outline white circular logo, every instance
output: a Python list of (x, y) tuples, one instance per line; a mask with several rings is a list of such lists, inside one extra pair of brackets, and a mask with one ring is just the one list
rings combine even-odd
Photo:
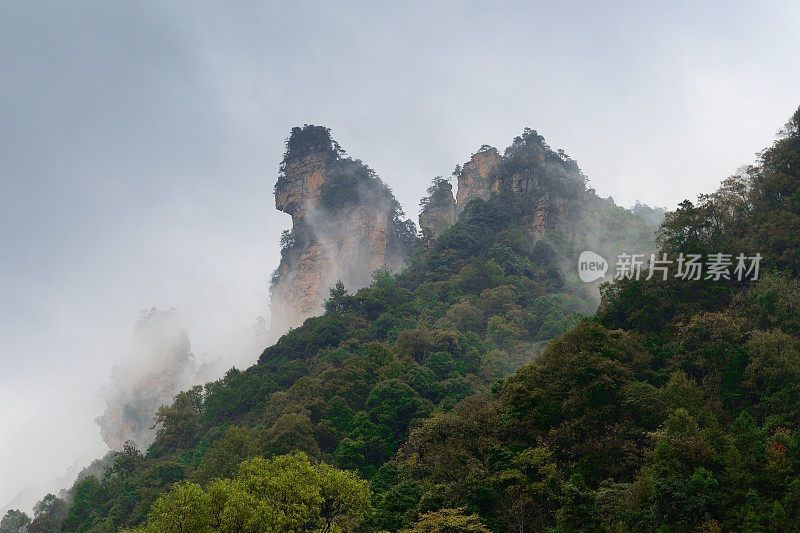
[(608, 269), (608, 264), (603, 257), (591, 251), (585, 251), (580, 254), (578, 261), (578, 270), (581, 281), (588, 283), (604, 277)]

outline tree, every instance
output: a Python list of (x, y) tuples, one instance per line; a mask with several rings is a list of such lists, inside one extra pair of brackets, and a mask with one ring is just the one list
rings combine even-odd
[(318, 457), (321, 453), (313, 433), (313, 426), (308, 416), (303, 413), (290, 412), (282, 415), (265, 433), (266, 445), (267, 450), (276, 454), (285, 454), (297, 450), (307, 453), (313, 457)]
[(607, 527), (602, 523), (596, 501), (595, 493), (588, 487), (580, 475), (574, 474), (561, 490), (565, 501), (563, 506), (557, 511), (556, 516), (557, 525), (555, 529), (556, 533), (566, 533), (582, 531), (601, 532), (608, 531)]
[(236, 473), (238, 466), (243, 461), (259, 455), (262, 450), (258, 439), (258, 435), (254, 430), (244, 427), (231, 426), (222, 438), (216, 441), (213, 446), (203, 457), (193, 475), (192, 480), (202, 485), (209, 482), (216, 478), (231, 477)]
[(147, 533), (184, 533), (229, 532), (256, 533), (264, 531), (277, 532), (292, 532), (313, 530), (327, 533), (355, 531), (371, 510), (369, 485), (353, 473), (339, 470), (323, 463), (313, 464), (303, 452), (297, 452), (269, 459), (255, 458), (242, 462), (234, 479), (216, 479), (203, 488), (194, 483), (182, 483), (156, 501), (148, 517), (147, 525), (141, 531)]
[(194, 440), (200, 427), (202, 399), (202, 387), (196, 386), (188, 391), (181, 392), (176, 395), (171, 406), (161, 406), (157, 411), (154, 419), (155, 423), (153, 427), (158, 427), (156, 438), (156, 444), (168, 450), (190, 445)]
[(350, 295), (341, 279), (330, 289), (330, 298), (324, 302), (324, 307), (327, 313), (338, 314), (343, 314), (355, 310), (356, 306), (356, 301), (354, 297)]
[(398, 379), (391, 379), (379, 383), (372, 389), (367, 397), (365, 406), (371, 420), (374, 424), (388, 428), (390, 432), (390, 438), (399, 440), (404, 436), (412, 417), (416, 414), (422, 403), (416, 391)]
[(753, 223), (750, 228), (750, 239), (753, 247), (767, 248), (755, 251), (770, 252), (764, 256), (768, 263), (780, 269), (789, 269), (796, 277), (800, 272), (800, 235), (796, 230), (800, 221), (800, 159), (800, 108), (798, 108), (784, 129), (780, 138), (769, 148), (762, 153), (759, 164), (750, 169), (751, 190), (750, 196), (753, 207)]
[(89, 519), (92, 510), (98, 508), (104, 502), (105, 496), (102, 485), (95, 476), (89, 475), (77, 481), (71, 489), (72, 503), (62, 526), (63, 530), (74, 530), (78, 528), (78, 525)]
[(212, 501), (209, 495), (198, 485), (191, 482), (178, 485), (165, 495), (160, 497), (153, 505), (148, 516), (148, 525), (142, 531), (156, 533), (207, 533), (213, 531), (212, 524), (219, 525), (217, 518), (211, 515)]
[(143, 456), (132, 441), (126, 441), (121, 452), (114, 452), (113, 462), (108, 468), (107, 475), (117, 475), (124, 478), (132, 474), (143, 459)]
[(27, 514), (19, 510), (10, 509), (0, 521), (0, 533), (25, 533), (27, 527), (31, 521)]
[(552, 461), (550, 452), (545, 447), (528, 448), (514, 455), (510, 462), (510, 468), (501, 472), (492, 479), (501, 493), (497, 507), (507, 526), (509, 531), (522, 533), (533, 530), (542, 531), (547, 529), (558, 506), (561, 487), (557, 465)]
[(476, 514), (465, 515), (465, 508), (458, 508), (456, 509), (443, 509), (438, 511), (426, 513), (420, 516), (419, 520), (409, 529), (405, 530), (405, 533), (490, 533), (490, 531), (480, 520)]
[(363, 481), (353, 472), (339, 470), (324, 463), (319, 463), (316, 467), (318, 484), (322, 501), (320, 511), (320, 530), (324, 533), (335, 531), (355, 531), (363, 518), (370, 513), (370, 496), (367, 484)]
[(52, 494), (48, 494), (34, 506), (34, 518), (28, 526), (26, 533), (54, 533), (60, 530), (62, 522), (63, 522), (68, 510), (66, 502)]

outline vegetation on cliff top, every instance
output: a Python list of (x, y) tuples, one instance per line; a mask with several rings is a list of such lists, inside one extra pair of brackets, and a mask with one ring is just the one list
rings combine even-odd
[(312, 222), (303, 218), (289, 230), (284, 231), (281, 237), (281, 268), (275, 271), (272, 281), (274, 285), (283, 270), (292, 268), (296, 263), (302, 250), (315, 241), (331, 227), (336, 227), (336, 222), (350, 215), (352, 209), (361, 207), (378, 216), (385, 216), (389, 222), (388, 248), (387, 255), (391, 257), (403, 257), (410, 249), (416, 240), (416, 225), (406, 218), (402, 208), (389, 187), (366, 165), (360, 160), (347, 157), (345, 152), (331, 137), (329, 128), (312, 125), (293, 128), (286, 142), (286, 150), (280, 166), (280, 172), (275, 187), (275, 192), (288, 185), (286, 170), (287, 162), (313, 154), (321, 155), (325, 163), (325, 178), (313, 207), (319, 211)]

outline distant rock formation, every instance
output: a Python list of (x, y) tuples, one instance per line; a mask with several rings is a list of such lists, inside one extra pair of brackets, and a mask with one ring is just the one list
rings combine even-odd
[(399, 268), (415, 238), (416, 230), (413, 222), (402, 219), (403, 213), (391, 191), (363, 162), (345, 157), (345, 153), (331, 137), (329, 129), (319, 126), (307, 125), (292, 129), (278, 180), (274, 188), (276, 208), (292, 216), (292, 229), (283, 235), (281, 263), (273, 275), (271, 287), (272, 332), (278, 335), (301, 324), (308, 317), (319, 314), (332, 286), (340, 279), (351, 292), (368, 285), (375, 270), (385, 267), (392, 269)]
[(535, 237), (539, 237), (557, 228), (573, 234), (575, 229), (570, 212), (570, 198), (587, 193), (584, 185), (585, 179), (575, 163), (562, 152), (553, 152), (535, 131), (526, 129), (501, 156), (496, 148), (484, 144), (462, 167), (455, 171), (458, 185), (457, 195), (453, 197), (451, 184), (438, 177), (428, 191), (428, 196), (421, 202), (420, 227), (429, 229), (435, 237), (455, 222), (458, 216), (474, 198), (488, 200), (492, 195), (505, 194), (523, 195), (530, 200), (531, 210), (521, 216)]
[(458, 187), (456, 200), (457, 212), (460, 213), (470, 200), (475, 198), (488, 199), (492, 194), (500, 191), (500, 185), (499, 170), (502, 159), (496, 148), (485, 145), (471, 157), (470, 161), (464, 164), (458, 176)]
[(131, 441), (141, 450), (146, 450), (155, 438), (154, 415), (161, 405), (170, 404), (175, 394), (190, 385), (197, 368), (191, 350), (188, 336), (175, 311), (160, 311), (154, 308), (148, 311), (144, 311), (134, 330), (133, 342), (126, 357), (113, 370), (112, 382), (103, 396), (107, 408), (96, 421), (100, 428), (102, 438), (112, 450), (121, 451), (126, 441)]
[[(340, 279), (351, 292), (368, 285), (375, 270), (383, 267), (400, 268), (416, 236), (415, 224), (402, 218), (402, 210), (388, 187), (361, 161), (348, 158), (325, 127), (307, 125), (292, 129), (274, 193), (276, 208), (292, 216), (292, 228), (282, 236), (281, 262), (272, 277), (271, 292), (272, 334), (279, 335), (320, 312), (332, 286)], [(592, 228), (598, 227), (597, 217), (611, 220), (619, 209), (586, 188), (586, 178), (576, 163), (561, 150), (553, 151), (537, 132), (526, 128), (501, 155), (496, 148), (484, 144), (455, 174), (458, 185), (457, 196), (448, 180), (437, 177), (421, 202), (419, 221), (424, 235), (437, 236), (452, 225), (473, 200), (511, 195), (524, 201), (513, 204), (525, 206), (516, 214), (529, 229), (530, 236), (535, 240), (545, 236), (594, 246), (599, 249), (612, 236), (592, 235)]]

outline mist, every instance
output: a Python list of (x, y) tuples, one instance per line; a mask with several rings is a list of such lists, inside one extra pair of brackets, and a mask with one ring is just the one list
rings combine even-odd
[(79, 4), (11, 2), (0, 5), (0, 252), (0, 445), (0, 504), (26, 508), (45, 493), (69, 485), (82, 467), (108, 452), (95, 419), (106, 411), (114, 371), (130, 356), (133, 330), (142, 310), (176, 308), (197, 368), (216, 360), (243, 366), (257, 359), (259, 350), (248, 351), (258, 316), (268, 317), (269, 277), (279, 263), (279, 238), (291, 220), (274, 209), (272, 190), (289, 128), (308, 122), (330, 126), (341, 145), (367, 162), (394, 191), (410, 218), (433, 176), (450, 174), (453, 165), (483, 143), (503, 147), (526, 126), (538, 129), (552, 146), (564, 147), (591, 179), (600, 196), (613, 196), (619, 205), (632, 206), (635, 201), (673, 208), (682, 200), (712, 189), (770, 141), (776, 129), (797, 106), (800, 78), (791, 54), (777, 52), (797, 49), (800, 7), (793, 5), (674, 4), (663, 8), (632, 3), (610, 6), (460, 3), (394, 6), (306, 4), (233, 7), (208, 3)]

